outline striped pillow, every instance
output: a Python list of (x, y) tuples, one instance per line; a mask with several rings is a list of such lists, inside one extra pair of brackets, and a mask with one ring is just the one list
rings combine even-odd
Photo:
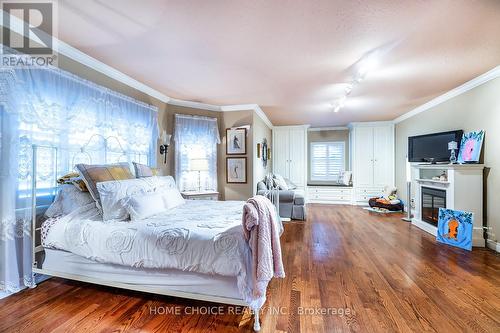
[(136, 162), (132, 162), (134, 166), (135, 174), (136, 178), (150, 177), (154, 176), (158, 176), (158, 169), (156, 168), (152, 168), (144, 164), (141, 164)]
[(100, 165), (96, 165), (78, 164), (75, 166), (85, 182), (86, 186), (92, 197), (96, 202), (97, 207), (101, 210), (101, 204), (99, 194), (96, 185), (97, 183), (106, 181), (119, 180), (131, 179), (135, 178), (131, 171), (128, 163), (116, 163), (118, 164)]

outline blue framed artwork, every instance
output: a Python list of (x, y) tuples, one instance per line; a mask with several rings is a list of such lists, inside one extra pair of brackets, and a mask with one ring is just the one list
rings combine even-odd
[(441, 208), (439, 209), (438, 228), (436, 238), (438, 242), (454, 246), (471, 251), (472, 247), (473, 216), (473, 213)]
[(479, 160), (482, 146), (484, 138), (484, 131), (482, 130), (480, 131), (474, 131), (466, 133), (462, 136), (458, 158), (458, 163), (477, 163)]

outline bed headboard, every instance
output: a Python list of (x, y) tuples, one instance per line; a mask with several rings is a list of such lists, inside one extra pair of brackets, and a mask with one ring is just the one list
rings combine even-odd
[(143, 163), (147, 163), (147, 156), (128, 152), (124, 148), (122, 142), (115, 136), (105, 136), (98, 134), (92, 134), (81, 146), (75, 145), (67, 146), (61, 145), (57, 146), (53, 145), (32, 145), (32, 154), (30, 170), (31, 175), (30, 194), (28, 190), (26, 195), (30, 195), (32, 199), (32, 204), (33, 214), (40, 215), (52, 202), (58, 188), (57, 179), (73, 170), (74, 166), (79, 163), (92, 164), (101, 164), (137, 161)]

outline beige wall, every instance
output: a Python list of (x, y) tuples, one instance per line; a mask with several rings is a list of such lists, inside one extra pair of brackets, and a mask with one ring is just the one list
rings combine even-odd
[(313, 142), (319, 142), (342, 141), (345, 143), (345, 169), (346, 171), (350, 170), (349, 161), (350, 159), (349, 154), (350, 150), (349, 131), (348, 129), (343, 130), (339, 129), (340, 130), (309, 130), (307, 135), (308, 153), (308, 169), (307, 180), (308, 184), (331, 184), (332, 182), (311, 181), (310, 176), (311, 164), (311, 153), (310, 144)]
[[(64, 56), (60, 56), (59, 63), (60, 68), (86, 79), (146, 103), (157, 106), (159, 111), (158, 120), (160, 131), (166, 129), (168, 134), (173, 134), (174, 124), (174, 117), (175, 113), (213, 117), (218, 119), (219, 128), (221, 139), (221, 143), (218, 148), (218, 187), (221, 194), (221, 199), (228, 200), (245, 200), (253, 195), (253, 164), (254, 148), (253, 141), (254, 121), (256, 130), (261, 137), (266, 130), (262, 127), (263, 122), (255, 113), (253, 110), (228, 112), (221, 112), (170, 105), (160, 101), (150, 96), (113, 79), (103, 74)], [(226, 184), (226, 162), (225, 129), (243, 125), (251, 125), (247, 140), (247, 184)], [(173, 140), (170, 144), (166, 166), (163, 162), (163, 157), (157, 151), (157, 165), (161, 170), (163, 175), (174, 175), (175, 171), (175, 150)], [(267, 135), (269, 143), (271, 142), (270, 129)]]
[(485, 217), (488, 226), (492, 228), (489, 233), (488, 238), (495, 241), (499, 241), (500, 229), (500, 211), (498, 207), (500, 200), (500, 156), (499, 152), (500, 140), (500, 78), (497, 78), (441, 104), (427, 111), (410, 118), (396, 125), (396, 184), (401, 194), (406, 198), (406, 188), (405, 161), (407, 153), (407, 140), (408, 136), (431, 133), (450, 130), (461, 129), (465, 131), (484, 129), (486, 134), (483, 150), (484, 163), (486, 167), (485, 176)]
[[(221, 148), (221, 153), (219, 156), (219, 163), (222, 174), (223, 185), (219, 190), (225, 200), (246, 200), (253, 195), (253, 163), (252, 159), (253, 155), (253, 118), (254, 110), (249, 110), (247, 111), (242, 111), (224, 112), (223, 114), (221, 136), (222, 141)], [(247, 133), (246, 150), (246, 155), (226, 155), (226, 129), (229, 128), (244, 126), (245, 125), (250, 125), (250, 129)], [(247, 157), (247, 163), (246, 170), (247, 178), (247, 183), (243, 184), (226, 184), (226, 159), (228, 156), (235, 157)]]
[(257, 158), (257, 144), (262, 143), (265, 138), (267, 141), (268, 148), (272, 148), (272, 131), (255, 112), (253, 115), (253, 163), (254, 161), (253, 170), (253, 186), (252, 190), (254, 195), (256, 192), (257, 182), (263, 179), (266, 174), (272, 172), (272, 159), (267, 161), (267, 166), (263, 167), (262, 158)]
[[(59, 67), (64, 70), (68, 71), (88, 80), (146, 103), (154, 105), (158, 107), (158, 122), (160, 131), (166, 129), (168, 134), (173, 134), (174, 122), (174, 117), (175, 113), (213, 117), (218, 119), (219, 127), (222, 136), (221, 116), (222, 112), (217, 112), (200, 109), (170, 105), (128, 86), (105, 75), (75, 61), (63, 56), (59, 58)], [(166, 166), (163, 162), (163, 157), (157, 151), (157, 167), (159, 167), (164, 175), (174, 175), (174, 158), (175, 152), (173, 140), (169, 149), (167, 162)], [(219, 174), (223, 173), (219, 167)]]

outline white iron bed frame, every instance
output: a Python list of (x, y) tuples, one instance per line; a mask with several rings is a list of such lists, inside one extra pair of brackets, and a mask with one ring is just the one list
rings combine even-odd
[[(105, 286), (119, 288), (123, 289), (169, 296), (224, 304), (249, 307), (249, 304), (242, 299), (223, 296), (208, 295), (200, 293), (185, 292), (176, 290), (167, 290), (163, 287), (146, 286), (109, 281), (97, 278), (59, 271), (49, 270), (43, 268), (43, 263), (37, 261), (37, 259), (44, 250), (41, 244), (41, 237), (37, 237), (41, 232), (41, 226), (37, 225), (38, 218), (37, 209), (37, 176), (37, 155), (39, 147), (54, 149), (56, 158), (56, 167), (55, 174), (57, 179), (57, 157), (58, 148), (50, 146), (32, 145), (32, 188), (31, 192), (32, 198), (32, 270), (34, 274), (39, 274), (51, 277), (57, 277)], [(277, 188), (269, 191), (272, 201), (275, 205), (279, 216), (279, 197)], [(253, 328), (255, 332), (260, 331), (259, 310), (251, 309), (254, 315), (254, 323)], [(107, 138), (97, 135), (104, 140), (104, 150), (107, 150)]]

